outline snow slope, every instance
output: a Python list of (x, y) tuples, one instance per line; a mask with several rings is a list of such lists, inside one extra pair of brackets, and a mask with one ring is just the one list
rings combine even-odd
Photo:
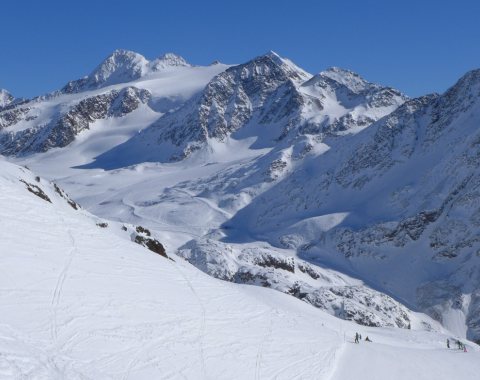
[[(268, 289), (236, 285), (211, 278), (181, 260), (173, 261), (153, 253), (131, 242), (119, 224), (110, 222), (102, 229), (97, 218), (82, 210), (75, 210), (52, 184), (38, 177), (26, 169), (0, 160), (0, 207), (2, 211), (0, 234), (0, 306), (0, 378), (50, 379), (55, 378), (82, 379), (220, 379), (347, 379), (354, 376), (358, 379), (394, 379), (450, 379), (455, 367), (455, 375), (463, 379), (474, 379), (480, 369), (480, 350), (467, 343), (468, 354), (444, 348), (446, 336), (440, 333), (408, 330), (363, 328), (332, 317), (293, 298)], [(373, 343), (354, 345), (351, 341), (355, 330), (373, 339)]]

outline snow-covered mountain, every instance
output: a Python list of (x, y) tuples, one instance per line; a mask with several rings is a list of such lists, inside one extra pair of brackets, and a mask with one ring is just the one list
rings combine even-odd
[(116, 50), (109, 56), (91, 73), (87, 76), (81, 79), (69, 82), (61, 91), (65, 93), (74, 93), (89, 90), (98, 89), (98, 88), (121, 83), (125, 83), (137, 80), (153, 72), (165, 71), (172, 68), (181, 67), (191, 67), (185, 60), (185, 59), (172, 53), (168, 53), (156, 59), (149, 61), (143, 56), (137, 53), (126, 50)]
[[(137, 120), (148, 125), (167, 111), (177, 107), (199, 90), (216, 74), (227, 67), (221, 64), (207, 67), (192, 67), (182, 58), (170, 53), (152, 61), (148, 61), (139, 54), (118, 49), (104, 61), (88, 76), (80, 80), (71, 82), (60, 91), (15, 104), (0, 109), (0, 152), (5, 155), (15, 156), (43, 152), (53, 148), (65, 147), (73, 142), (79, 134), (84, 133), (100, 121), (115, 120), (119, 124), (124, 116), (135, 111)], [(143, 127), (137, 122), (133, 131), (125, 133), (126, 140)], [(116, 140), (111, 147), (120, 142)]]
[(336, 316), (372, 326), (412, 327), (435, 328), (430, 320), (415, 313), (420, 311), (429, 314), (458, 336), (480, 340), (480, 286), (478, 229), (477, 156), (480, 72), (470, 72), (444, 94), (411, 99), (394, 89), (369, 82), (353, 72), (333, 67), (313, 76), (273, 51), (240, 65), (191, 66), (178, 56), (168, 55), (150, 62), (136, 52), (116, 51), (86, 78), (69, 83), (62, 91), (0, 110), (0, 151), (16, 162), (25, 164), (49, 179), (55, 180), (94, 215), (118, 222), (144, 225), (154, 232), (165, 247), (212, 276), (231, 282), (267, 286), (305, 301)]
[[(179, 109), (166, 115), (130, 141), (99, 158), (99, 165), (107, 164), (127, 165), (147, 161), (159, 161), (166, 162), (183, 159), (195, 151), (215, 150), (215, 146), (231, 137), (236, 140), (256, 139), (250, 148), (276, 147), (279, 143), (289, 147), (297, 137), (307, 135), (342, 134), (355, 133), (392, 111), (405, 101), (406, 97), (397, 91), (367, 82), (354, 73), (333, 68), (313, 77), (288, 60), (272, 52), (243, 64), (229, 68), (212, 79), (201, 93), (194, 97)], [(136, 153), (128, 156), (127, 151)]]

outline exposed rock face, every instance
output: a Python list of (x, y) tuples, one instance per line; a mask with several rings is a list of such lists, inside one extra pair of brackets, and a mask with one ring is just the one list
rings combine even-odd
[(388, 296), (373, 290), (361, 284), (353, 286), (345, 283), (344, 279), (337, 274), (311, 265), (304, 261), (293, 257), (287, 257), (271, 247), (244, 247), (226, 244), (213, 240), (194, 240), (181, 247), (176, 253), (208, 274), (223, 280), (239, 283), (257, 285), (274, 289), (291, 295), (343, 319), (353, 320), (358, 323), (369, 326), (384, 326), (408, 328), (410, 324), (409, 310)]
[(29, 107), (22, 107), (20, 108), (5, 108), (4, 110), (0, 109), (0, 131), (6, 128), (14, 125), (20, 121), (25, 119), (27, 114), (29, 113), (30, 109)]
[(39, 186), (28, 182), (22, 179), (19, 181), (22, 182), (25, 184), (28, 191), (42, 199), (50, 203), (52, 203), (50, 198)]
[(30, 107), (17, 108), (0, 113), (0, 124), (6, 131), (0, 138), (0, 153), (7, 155), (15, 155), (33, 152), (43, 152), (55, 147), (64, 147), (71, 143), (79, 133), (89, 128), (90, 124), (96, 120), (111, 117), (121, 117), (137, 109), (139, 105), (147, 103), (150, 98), (150, 93), (146, 90), (129, 87), (120, 90), (112, 90), (106, 93), (86, 98), (70, 108), (67, 112), (59, 114), (56, 119), (52, 120), (48, 124), (9, 133), (8, 128), (26, 116), (30, 110)]
[(151, 233), (148, 229), (141, 226), (136, 226), (135, 230), (136, 232), (133, 237), (134, 242), (145, 247), (151, 251), (164, 257), (169, 258), (163, 245), (157, 240), (151, 236)]

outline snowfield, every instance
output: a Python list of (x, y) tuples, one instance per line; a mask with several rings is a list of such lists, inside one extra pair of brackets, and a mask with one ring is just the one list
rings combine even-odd
[[(269, 289), (231, 284), (210, 277), (175, 256), (174, 261), (153, 253), (132, 242), (120, 224), (109, 222), (107, 227), (98, 226), (102, 221), (85, 211), (73, 209), (48, 181), (37, 177), (27, 169), (0, 160), (0, 207), (1, 211), (0, 248), (0, 378), (9, 379), (346, 379), (450, 379), (455, 376), (464, 379), (475, 379), (480, 370), (480, 351), (477, 346), (466, 342), (468, 353), (444, 347), (448, 335), (438, 332), (363, 327), (333, 317), (294, 298)], [(352, 344), (355, 331), (371, 338), (373, 343)], [(27, 190), (28, 185), (43, 197)]]

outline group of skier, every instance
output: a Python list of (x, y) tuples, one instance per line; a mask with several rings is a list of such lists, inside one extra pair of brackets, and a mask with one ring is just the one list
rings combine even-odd
[[(456, 345), (458, 350), (464, 350), (462, 351), (467, 352), (467, 348), (466, 347), (461, 341), (457, 340), (455, 340)], [(450, 341), (451, 340), (447, 339), (446, 343), (448, 350), (450, 347)]]
[[(454, 340), (458, 350), (463, 350), (466, 354), (467, 350), (465, 344), (458, 340)], [(358, 344), (362, 340), (362, 336), (357, 331), (355, 334), (355, 338), (354, 343)], [(446, 342), (447, 348), (450, 349), (450, 339), (447, 339)], [(371, 342), (371, 341), (368, 336), (365, 339), (366, 342)]]
[[(362, 336), (357, 331), (355, 334), (355, 343), (357, 343), (357, 344), (362, 340)], [(371, 342), (371, 341), (368, 336), (365, 339), (366, 342)]]
[[(462, 350), (465, 352), (467, 352), (467, 348), (466, 347), (462, 342), (458, 340), (454, 340), (458, 350)], [(355, 334), (355, 339), (354, 341), (357, 345), (362, 340), (362, 336), (357, 331)], [(450, 339), (447, 339), (446, 342), (447, 348), (450, 349)], [(368, 336), (365, 339), (366, 342), (371, 342), (371, 341)]]

